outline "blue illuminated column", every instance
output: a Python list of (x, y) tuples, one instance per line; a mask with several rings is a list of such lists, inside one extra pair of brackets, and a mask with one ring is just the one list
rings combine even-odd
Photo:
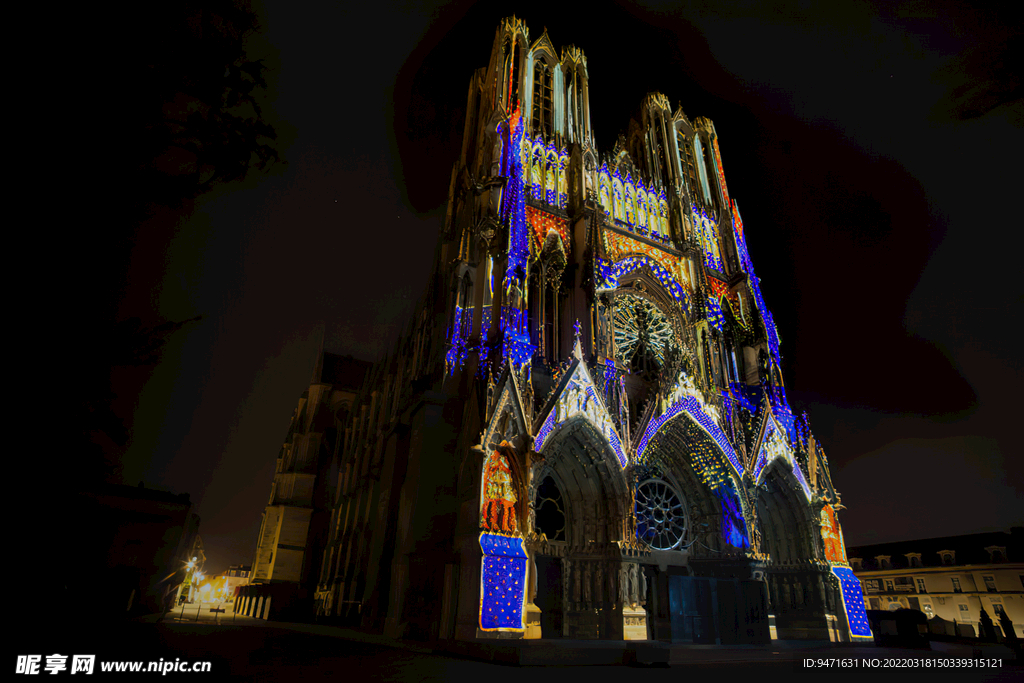
[(849, 567), (839, 566), (833, 566), (832, 573), (840, 580), (843, 605), (853, 640), (869, 640), (874, 639), (867, 619), (861, 584)]
[(480, 627), (482, 631), (525, 631), (524, 617), (526, 589), (527, 556), (524, 545), (524, 540), (520, 537), (482, 532), (480, 536), (480, 544), (483, 555), (481, 578)]

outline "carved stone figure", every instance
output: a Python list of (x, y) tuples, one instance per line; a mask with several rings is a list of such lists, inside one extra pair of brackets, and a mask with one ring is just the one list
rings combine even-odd
[(572, 598), (570, 589), (571, 585), (571, 562), (567, 559), (562, 558), (563, 582), (563, 603), (566, 609), (570, 609)]

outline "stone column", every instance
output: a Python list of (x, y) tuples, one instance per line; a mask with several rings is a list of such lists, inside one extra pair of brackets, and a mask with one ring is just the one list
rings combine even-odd
[(542, 638), (541, 616), (542, 610), (534, 604), (537, 593), (537, 570), (535, 558), (535, 551), (528, 550), (529, 559), (527, 561), (527, 598), (525, 608), (525, 620), (526, 630), (524, 634), (524, 639), (538, 639)]

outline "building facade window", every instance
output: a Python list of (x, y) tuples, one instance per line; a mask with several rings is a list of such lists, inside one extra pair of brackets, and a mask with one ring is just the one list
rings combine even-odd
[(707, 170), (704, 161), (704, 154), (699, 136), (694, 135), (694, 150), (699, 178), (704, 199), (706, 205), (710, 206), (712, 202), (709, 184), (707, 176)]
[(995, 582), (994, 576), (990, 575), (985, 575), (983, 578), (987, 591), (991, 593), (998, 592)]
[(894, 592), (894, 584), (893, 580), (886, 579), (885, 582), (886, 592)]
[(951, 580), (954, 593), (961, 593), (962, 591), (961, 584), (959, 578), (955, 577), (951, 577)]
[(534, 134), (546, 137), (552, 133), (553, 95), (552, 71), (543, 58), (538, 58), (534, 65), (533, 93), (532, 102), (533, 109), (532, 115)]
[(991, 563), (1000, 563), (1006, 561), (1006, 552), (1005, 547), (998, 547), (994, 546), (985, 549), (988, 551)]
[(927, 592), (925, 581), (923, 578), (917, 578), (916, 580), (918, 592), (923, 594)]

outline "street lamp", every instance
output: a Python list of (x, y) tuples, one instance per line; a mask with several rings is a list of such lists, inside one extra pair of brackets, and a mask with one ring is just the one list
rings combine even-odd
[[(179, 587), (176, 597), (176, 604), (181, 602), (188, 601), (191, 597), (193, 579), (196, 572), (196, 565), (197, 557), (192, 557), (192, 559), (185, 564), (185, 569), (186, 573), (185, 578)], [(182, 594), (184, 591), (186, 594), (183, 599)]]

